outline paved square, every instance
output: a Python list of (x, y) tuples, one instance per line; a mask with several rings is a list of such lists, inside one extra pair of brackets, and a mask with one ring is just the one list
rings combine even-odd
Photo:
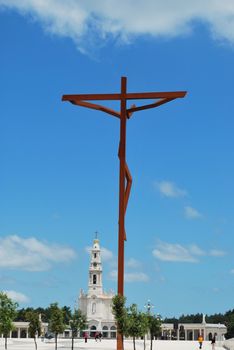
[[(194, 341), (166, 341), (158, 340), (153, 342), (153, 350), (198, 350), (199, 348), (198, 342)], [(74, 349), (89, 350), (102, 350), (100, 349), (109, 350), (116, 350), (116, 340), (102, 340), (102, 342), (96, 342), (92, 339), (89, 339), (87, 343), (80, 339), (75, 341), (75, 345)], [(35, 350), (33, 339), (8, 339), (8, 350)], [(56, 348), (54, 342), (47, 343), (43, 342), (39, 338), (38, 343), (38, 350), (51, 350)], [(59, 339), (58, 342), (58, 349), (66, 350), (71, 349), (71, 340)], [(133, 343), (131, 340), (127, 340), (124, 342), (125, 346), (124, 350), (133, 350)], [(143, 341), (138, 340), (136, 343), (136, 350), (143, 350)], [(210, 342), (206, 341), (203, 344), (203, 350), (212, 350)], [(0, 344), (0, 349), (4, 349), (4, 339), (1, 339)], [(150, 343), (148, 340), (146, 343), (146, 350), (150, 350)], [(215, 350), (223, 350), (223, 347), (219, 347), (217, 343)]]

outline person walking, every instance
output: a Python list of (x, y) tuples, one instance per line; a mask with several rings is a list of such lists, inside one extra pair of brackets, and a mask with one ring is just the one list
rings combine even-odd
[(203, 336), (201, 335), (199, 335), (198, 339), (199, 345), (199, 349), (202, 349), (203, 340)]
[(86, 331), (84, 334), (85, 343), (87, 343), (88, 335)]
[(216, 341), (215, 336), (214, 336), (211, 341), (212, 349), (213, 350), (215, 350), (215, 343)]

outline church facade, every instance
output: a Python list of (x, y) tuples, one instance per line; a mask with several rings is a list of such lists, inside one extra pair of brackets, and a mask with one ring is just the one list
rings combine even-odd
[(93, 245), (91, 250), (88, 283), (88, 290), (86, 294), (83, 290), (80, 291), (79, 300), (78, 298), (79, 309), (86, 315), (87, 319), (87, 329), (85, 330), (89, 335), (90, 337), (94, 337), (96, 332), (101, 332), (104, 338), (116, 338), (116, 327), (114, 317), (112, 313), (112, 299), (115, 293), (111, 292), (106, 293), (103, 289), (102, 276), (102, 271), (101, 250), (99, 241), (96, 237), (93, 242)]

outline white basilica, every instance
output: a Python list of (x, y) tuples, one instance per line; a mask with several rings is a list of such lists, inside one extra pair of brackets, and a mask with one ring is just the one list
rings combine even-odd
[(102, 276), (102, 272), (101, 251), (99, 241), (96, 237), (93, 242), (90, 259), (89, 274), (88, 291), (86, 294), (82, 289), (79, 296), (79, 309), (86, 315), (88, 323), (88, 328), (86, 331), (88, 332), (89, 336), (93, 337), (96, 332), (101, 332), (104, 338), (116, 338), (116, 329), (114, 317), (112, 313), (112, 299), (115, 294), (112, 292), (106, 293), (103, 291)]
[[(88, 291), (86, 295), (82, 289), (79, 298), (79, 307), (84, 314), (86, 315), (88, 323), (88, 328), (85, 330), (92, 338), (96, 332), (101, 332), (105, 338), (116, 338), (116, 328), (111, 306), (114, 293), (112, 292), (106, 293), (103, 291), (102, 276), (102, 272), (101, 251), (99, 241), (96, 237), (93, 242), (93, 246), (91, 252), (89, 271)], [(161, 339), (166, 339), (170, 340), (174, 339), (181, 340), (197, 340), (199, 334), (203, 335), (204, 340), (208, 340), (215, 336), (216, 336), (217, 340), (223, 340), (227, 330), (226, 326), (222, 324), (210, 324), (206, 323), (204, 314), (202, 323), (190, 324), (192, 323), (181, 323), (177, 325), (161, 323)]]

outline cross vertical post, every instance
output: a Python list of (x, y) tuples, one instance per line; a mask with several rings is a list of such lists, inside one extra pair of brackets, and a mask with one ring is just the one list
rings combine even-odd
[[(127, 78), (122, 76), (121, 81), (121, 97), (120, 116), (120, 131), (119, 154), (119, 215), (118, 241), (118, 294), (124, 296), (124, 249), (125, 227), (125, 175), (126, 153), (126, 121), (127, 117), (126, 112), (126, 100)], [(123, 350), (123, 338), (121, 334), (117, 333), (117, 350)]]
[(124, 252), (125, 218), (125, 178), (126, 178), (125, 174), (126, 154), (126, 118), (127, 120), (126, 111), (126, 90), (127, 80), (124, 76), (121, 79), (121, 102), (120, 125), (120, 132), (119, 155), (120, 166), (119, 171), (119, 224), (118, 247), (118, 252), (119, 250), (118, 259), (118, 294), (124, 295)]

